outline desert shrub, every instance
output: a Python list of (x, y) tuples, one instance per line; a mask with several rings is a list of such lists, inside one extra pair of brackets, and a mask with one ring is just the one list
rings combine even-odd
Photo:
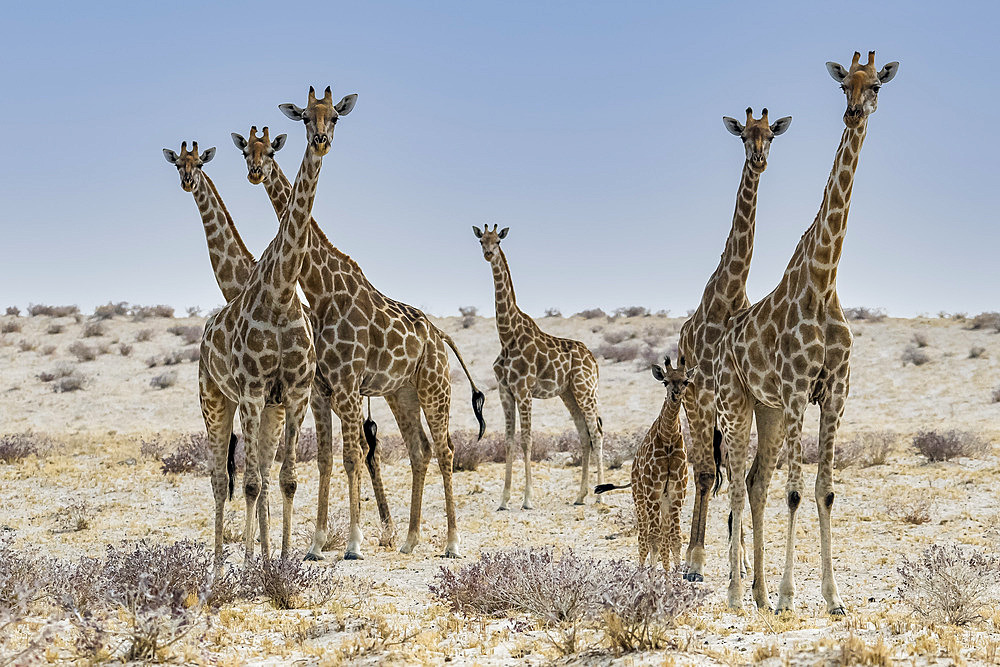
[(886, 504), (886, 513), (891, 519), (899, 521), (909, 525), (921, 525), (930, 521), (933, 507), (933, 501), (931, 496), (924, 492), (913, 490), (908, 492), (898, 493), (889, 498)]
[(56, 335), (60, 334), (64, 331), (65, 327), (62, 323), (51, 323), (47, 328), (46, 332), (51, 335)]
[(75, 341), (66, 349), (72, 354), (81, 362), (92, 361), (96, 359), (98, 355), (98, 350), (80, 341)]
[[(610, 469), (619, 469), (623, 467), (624, 463), (634, 458), (635, 453), (646, 434), (647, 430), (642, 428), (629, 432), (612, 432), (604, 434), (603, 451), (605, 466)], [(573, 466), (582, 466), (582, 448), (580, 444), (578, 433), (574, 430), (567, 430), (562, 435), (556, 445), (555, 451), (570, 451), (569, 464)]]
[(30, 316), (68, 317), (79, 314), (79, 309), (77, 305), (59, 306), (52, 306), (41, 304), (29, 304), (27, 311)]
[(54, 515), (58, 528), (59, 532), (77, 532), (87, 529), (90, 525), (90, 521), (94, 511), (93, 507), (84, 500), (77, 500), (61, 507)]
[(1000, 402), (1000, 386), (993, 389), (991, 396), (992, 403), (996, 403)]
[(19, 552), (13, 546), (13, 539), (7, 535), (0, 535), (0, 629), (11, 619), (19, 619), (28, 614), (31, 608), (43, 595), (44, 580), (40, 571), (42, 565), (38, 557), (32, 552)]
[(168, 328), (167, 331), (179, 337), (184, 341), (185, 345), (189, 345), (200, 342), (202, 337), (203, 328), (198, 326), (187, 326), (175, 325)]
[(561, 311), (557, 308), (552, 307), (545, 310), (544, 313), (544, 317), (559, 318), (563, 317)]
[(578, 629), (588, 626), (600, 628), (614, 645), (628, 648), (652, 646), (663, 637), (662, 631), (676, 615), (698, 604), (709, 592), (684, 581), (679, 574), (643, 567), (627, 561), (598, 561), (579, 557), (570, 549), (557, 554), (548, 549), (528, 549), (483, 554), (477, 562), (455, 570), (442, 567), (430, 587), (433, 595), (447, 603), (453, 612), (468, 616), (502, 616), (512, 613), (523, 613), (532, 616), (557, 633), (555, 643), (563, 653), (575, 652)]
[(22, 339), (18, 344), (18, 348), (20, 352), (27, 352), (35, 350), (38, 342), (26, 339)]
[(462, 317), (462, 325), (463, 329), (469, 328), (475, 324), (478, 308), (474, 306), (459, 307), (460, 314)]
[(130, 355), (134, 347), (130, 344), (123, 343), (119, 345), (119, 351), (120, 355), (126, 357)]
[[(898, 438), (896, 433), (886, 430), (879, 431), (863, 431), (850, 440), (839, 443), (835, 452), (835, 468), (842, 469), (858, 463), (862, 468), (886, 464), (893, 447)], [(839, 463), (843, 461), (843, 466)]]
[(919, 348), (923, 348), (929, 346), (929, 340), (925, 332), (915, 332), (911, 338), (913, 345)]
[(904, 366), (911, 363), (916, 366), (921, 366), (931, 361), (929, 354), (924, 350), (914, 345), (909, 345), (904, 350), (901, 356), (901, 360)]
[(476, 440), (478, 433), (466, 431), (454, 433), (452, 440), (454, 446), (453, 463), (453, 471), (475, 471), (482, 462), (492, 460), (489, 449), (492, 439)]
[(635, 333), (624, 329), (612, 329), (605, 332), (602, 337), (605, 342), (611, 345), (616, 345), (628, 339), (635, 338)]
[(12, 316), (16, 317), (20, 315), (20, 308), (16, 306), (7, 306), (5, 312), (6, 316)]
[(976, 315), (969, 320), (969, 329), (975, 330), (988, 329), (1000, 330), (1000, 312), (984, 312)]
[(85, 338), (105, 336), (106, 331), (103, 323), (99, 321), (93, 321), (85, 324), (82, 330), (82, 336)]
[(39, 350), (40, 354), (46, 356), (50, 356), (54, 354), (57, 348), (56, 346), (51, 344), (43, 345)]
[(144, 328), (139, 330), (136, 334), (135, 338), (136, 342), (145, 342), (151, 340), (154, 334), (153, 330), (148, 328)]
[(22, 326), (20, 322), (16, 320), (7, 320), (0, 325), (0, 333), (6, 334), (9, 333), (16, 333), (22, 331)]
[(987, 352), (986, 348), (979, 346), (974, 346), (970, 348), (970, 349), (968, 358), (973, 359), (985, 358), (987, 356)]
[[(296, 462), (306, 462), (316, 460), (318, 453), (318, 439), (315, 430), (311, 429), (301, 429), (296, 449)], [(275, 460), (280, 461), (284, 460), (284, 437), (282, 433), (277, 444), (275, 458)]]
[(174, 473), (186, 473), (191, 472), (206, 473), (210, 470), (213, 463), (213, 454), (206, 435), (200, 433), (181, 438), (174, 444), (173, 453), (161, 457), (162, 469), (163, 474)]
[(856, 321), (881, 322), (886, 318), (886, 314), (885, 310), (881, 308), (855, 307), (851, 308), (844, 308), (844, 314), (849, 320)]
[(143, 437), (140, 441), (140, 456), (143, 458), (159, 461), (161, 460), (168, 447), (168, 442), (163, 439), (159, 434), (147, 439)]
[(81, 390), (85, 387), (86, 381), (84, 377), (75, 373), (55, 380), (52, 385), (53, 391), (57, 393), (66, 393)]
[(593, 319), (603, 317), (607, 317), (607, 313), (599, 308), (595, 308), (591, 309), (587, 309), (579, 312), (573, 315), (577, 317), (581, 317), (584, 319)]
[(617, 344), (603, 344), (598, 346), (594, 349), (594, 353), (598, 356), (611, 361), (618, 363), (640, 359), (642, 355), (643, 348), (647, 347), (643, 342), (636, 340), (627, 340)]
[(51, 382), (55, 380), (71, 376), (75, 374), (76, 370), (72, 365), (65, 363), (60, 363), (53, 370), (41, 372), (38, 376), (42, 382)]
[(945, 432), (930, 430), (921, 430), (913, 438), (913, 445), (916, 451), (927, 458), (929, 462), (948, 461), (954, 458), (962, 457), (975, 458), (988, 454), (991, 448), (990, 443), (974, 434), (967, 432), (953, 429)]
[(617, 308), (614, 312), (614, 317), (622, 317), (626, 318), (639, 317), (646, 317), (650, 315), (650, 311), (646, 308), (641, 306), (630, 306), (628, 307), (623, 307)]
[(147, 357), (146, 363), (147, 367), (152, 368), (157, 366), (161, 364), (161, 359), (155, 356)]
[(294, 554), (288, 557), (255, 560), (248, 568), (248, 579), (253, 587), (263, 593), (277, 609), (293, 609), (321, 605), (333, 596), (337, 581), (332, 568), (320, 568), (304, 564), (302, 554)]
[(921, 555), (913, 560), (905, 557), (897, 570), (902, 580), (897, 592), (899, 598), (919, 615), (933, 621), (961, 625), (981, 619), (981, 612), (990, 605), (996, 604), (998, 591), (1000, 587), (1000, 557), (994, 554), (985, 554), (973, 548), (956, 545), (945, 546), (936, 544), (925, 549)]
[(134, 320), (139, 321), (154, 317), (159, 318), (174, 318), (174, 309), (166, 305), (145, 306), (133, 305), (130, 308), (129, 313)]
[(43, 456), (53, 448), (54, 444), (51, 440), (28, 431), (14, 434), (7, 434), (0, 436), (0, 463), (12, 463), (20, 461), (30, 456)]
[(129, 305), (125, 302), (114, 303), (109, 301), (107, 304), (96, 307), (93, 314), (94, 318), (101, 320), (111, 319), (116, 316), (126, 316), (129, 312)]
[(685, 580), (678, 571), (666, 572), (659, 568), (630, 565), (630, 567), (609, 568), (610, 580), (606, 583), (603, 594), (605, 636), (615, 649), (627, 651), (665, 648), (668, 641), (666, 631), (678, 616), (700, 605), (711, 591), (703, 586), (695, 586)]
[(162, 373), (155, 376), (150, 380), (150, 386), (157, 389), (165, 389), (174, 386), (177, 381), (177, 373), (173, 371), (167, 371), (169, 372)]
[(201, 315), (202, 311), (201, 307), (197, 306), (190, 306), (185, 309), (186, 313), (189, 318), (197, 317)]

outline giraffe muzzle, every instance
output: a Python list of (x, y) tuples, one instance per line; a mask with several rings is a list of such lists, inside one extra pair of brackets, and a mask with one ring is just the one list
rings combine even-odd
[(194, 185), (194, 179), (186, 178), (181, 180), (182, 189), (186, 192), (192, 192)]

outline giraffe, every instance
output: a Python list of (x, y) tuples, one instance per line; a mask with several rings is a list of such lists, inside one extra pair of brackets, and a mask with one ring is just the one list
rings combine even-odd
[(598, 365), (593, 355), (582, 342), (550, 335), (542, 331), (532, 319), (517, 306), (508, 264), (499, 242), (508, 235), (509, 227), (498, 231), (495, 224), (494, 229), (473, 227), (474, 234), (480, 241), (484, 258), (491, 264), (495, 286), (496, 322), (502, 350), (493, 365), (505, 418), (506, 464), (504, 488), (499, 510), (507, 510), (510, 497), (516, 420), (520, 416), (520, 437), (525, 469), (525, 483), (522, 509), (532, 509), (531, 450), (531, 411), (533, 398), (543, 399), (560, 397), (568, 409), (577, 429), (583, 450), (581, 483), (575, 504), (583, 504), (588, 491), (589, 468), (592, 451), (596, 448), (598, 482), (603, 484), (603, 427), (598, 411)]
[[(332, 409), (340, 419), (344, 446), (344, 462), (349, 484), (351, 522), (344, 559), (363, 559), (360, 520), (360, 461), (364, 459), (372, 478), (381, 517), (390, 529), (392, 524), (381, 483), (378, 454), (372, 427), (362, 429), (362, 396), (385, 396), (408, 448), (412, 474), (411, 502), (407, 538), (400, 550), (410, 554), (419, 542), (423, 489), (433, 446), (444, 481), (448, 530), (445, 557), (459, 557), (459, 539), (452, 487), (453, 447), (449, 433), (451, 389), (450, 370), (445, 345), (452, 349), (471, 384), (473, 409), (479, 423), (479, 437), (485, 430), (482, 411), (484, 401), (453, 339), (433, 324), (421, 310), (389, 298), (372, 286), (356, 262), (330, 242), (314, 219), (310, 218), (311, 233), (300, 283), (309, 304), (317, 358), (317, 370), (311, 404), (318, 434), (320, 483), (316, 530), (307, 560), (320, 560), (326, 539), (332, 456)], [(285, 211), (292, 188), (273, 156), (284, 145), (284, 134), (270, 141), (266, 127), (261, 138), (253, 131), (247, 140), (235, 133), (232, 140), (245, 156), (251, 182), (262, 183), (279, 217)], [(301, 114), (293, 107), (281, 109), (295, 121)], [(431, 430), (430, 440), (421, 423), (421, 410)], [(367, 437), (367, 455), (361, 435), (363, 429)], [(354, 105), (354, 101), (339, 114), (346, 115)]]
[(790, 116), (781, 118), (772, 124), (768, 123), (768, 109), (763, 109), (761, 118), (754, 120), (752, 108), (747, 107), (745, 125), (730, 117), (723, 117), (725, 128), (743, 142), (746, 156), (741, 176), (731, 230), (717, 268), (709, 279), (698, 307), (681, 328), (678, 346), (679, 354), (692, 362), (692, 367), (698, 370), (692, 386), (684, 395), (684, 407), (690, 430), (690, 456), (695, 485), (695, 492), (689, 544), (686, 555), (686, 580), (703, 581), (705, 558), (705, 537), (710, 489), (721, 480), (716, 480), (713, 440), (715, 422), (713, 368), (714, 352), (726, 322), (733, 313), (750, 306), (746, 293), (746, 284), (753, 248), (758, 185), (765, 168), (772, 139), (787, 130), (792, 120)]
[[(247, 282), (257, 261), (246, 247), (213, 182), (203, 170), (203, 165), (212, 160), (216, 152), (214, 146), (199, 154), (197, 142), (193, 142), (193, 150), (188, 151), (186, 142), (182, 142), (180, 155), (169, 149), (162, 149), (166, 160), (177, 167), (183, 190), (192, 192), (203, 222), (213, 272), (225, 300), (229, 302), (238, 296)], [(269, 422), (270, 432), (266, 434), (269, 442), (277, 443), (284, 429), (284, 410), (278, 407), (274, 418)], [(235, 435), (231, 433), (231, 438), (235, 447)]]
[(659, 556), (666, 571), (680, 564), (681, 539), (680, 516), (688, 484), (687, 458), (680, 423), (679, 414), (682, 398), (688, 388), (695, 369), (686, 369), (685, 358), (681, 357), (677, 368), (672, 367), (669, 357), (664, 357), (664, 368), (654, 364), (651, 369), (653, 377), (668, 389), (659, 414), (637, 450), (632, 466), (630, 484), (618, 486), (606, 484), (595, 487), (595, 494), (631, 486), (638, 525), (639, 563), (645, 565), (648, 557), (652, 566)]
[[(785, 494), (789, 513), (784, 573), (779, 590), (778, 611), (793, 610), (795, 589), (793, 580), (795, 516), (802, 494), (801, 445), (802, 418), (808, 402), (820, 405), (820, 455), (815, 490), (820, 526), (823, 594), (829, 614), (845, 615), (832, 568), (831, 512), (834, 499), (832, 476), (834, 441), (849, 391), (849, 359), (853, 338), (836, 293), (836, 277), (843, 244), (854, 178), (869, 116), (876, 108), (879, 88), (895, 76), (899, 62), (893, 62), (876, 71), (874, 50), (863, 66), (856, 51), (850, 71), (835, 63), (827, 63), (827, 69), (846, 94), (848, 103), (844, 118), (845, 127), (816, 218), (800, 240), (777, 287), (768, 296), (730, 319), (715, 354), (716, 407), (719, 427), (725, 442), (730, 476), (731, 517), (729, 606), (742, 608), (743, 586), (739, 571), (742, 510), (749, 490), (754, 549), (752, 590), (759, 608), (771, 609), (763, 567), (763, 517), (767, 489), (782, 438), (787, 442), (789, 471)], [(748, 479), (743, 478), (751, 415), (757, 418), (758, 450)]]
[(291, 198), (292, 204), (280, 220), (278, 232), (262, 255), (241, 292), (208, 321), (202, 338), (199, 382), (202, 410), (215, 458), (212, 481), (216, 504), (215, 568), (222, 568), (222, 522), (227, 483), (232, 496), (232, 421), (238, 408), (246, 442), (246, 466), (244, 477), (246, 520), (244, 535), (245, 559), (252, 558), (255, 513), (259, 524), (262, 557), (270, 558), (267, 497), (271, 462), (275, 456), (265, 436), (281, 405), (285, 409), (284, 455), (278, 481), (283, 495), (282, 555), (289, 554), (293, 498), (296, 490), (295, 453), (301, 424), (308, 406), (316, 362), (311, 326), (296, 291), (310, 231), (308, 223), (324, 155), (329, 151), (337, 112), (329, 86), (321, 100), (310, 86), (307, 113), (312, 122), (307, 124), (307, 144)]

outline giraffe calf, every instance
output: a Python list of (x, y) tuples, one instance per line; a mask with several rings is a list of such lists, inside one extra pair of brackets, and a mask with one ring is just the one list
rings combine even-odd
[(679, 566), (681, 547), (680, 516), (688, 485), (688, 464), (680, 426), (679, 411), (684, 392), (694, 371), (686, 371), (683, 357), (677, 368), (671, 367), (670, 357), (664, 357), (665, 366), (652, 365), (652, 376), (667, 388), (667, 393), (659, 415), (639, 446), (632, 465), (630, 485), (618, 486), (607, 484), (598, 486), (594, 492), (599, 493), (616, 488), (632, 487), (638, 526), (639, 562), (655, 564), (657, 557), (661, 559), (664, 569), (671, 570), (671, 560), (674, 566)]

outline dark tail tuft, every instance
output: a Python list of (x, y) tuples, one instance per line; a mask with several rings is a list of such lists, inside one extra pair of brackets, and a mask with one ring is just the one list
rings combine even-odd
[(606, 484), (601, 484), (595, 487), (594, 492), (596, 494), (601, 494), (613, 490), (629, 488), (631, 485), (631, 483), (623, 485), (616, 485), (609, 483), (604, 483)]
[(368, 445), (368, 451), (366, 457), (366, 465), (370, 466), (373, 465), (377, 444), (377, 424), (369, 415), (365, 420), (363, 424), (363, 430), (365, 439)]
[(485, 400), (485, 396), (481, 391), (474, 389), (472, 396), (472, 406), (479, 425), (479, 432), (477, 440), (481, 440), (486, 430), (486, 426), (483, 414), (483, 408)]
[(597, 420), (599, 432), (603, 435), (603, 422), (602, 418), (598, 415)]
[(723, 437), (720, 430), (717, 427), (714, 431), (713, 444), (713, 455), (715, 466), (715, 484), (713, 488), (713, 495), (717, 495), (722, 483), (722, 474), (721, 470), (722, 462), (722, 441)]
[(238, 439), (234, 433), (231, 433), (227, 456), (228, 498), (232, 500), (234, 493), (234, 485), (236, 469), (235, 456), (235, 452)]

